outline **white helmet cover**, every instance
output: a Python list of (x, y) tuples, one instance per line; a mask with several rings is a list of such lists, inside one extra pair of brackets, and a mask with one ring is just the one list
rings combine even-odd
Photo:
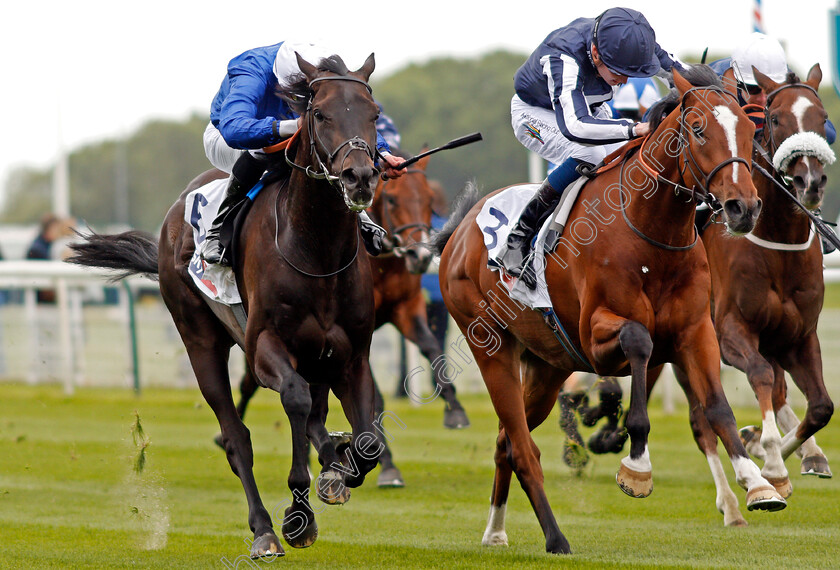
[(279, 83), (284, 84), (289, 76), (301, 72), (295, 56), (295, 51), (306, 61), (314, 65), (318, 64), (321, 60), (337, 53), (331, 48), (304, 42), (284, 41), (278, 50), (275, 60), (273, 68), (274, 73), (277, 78)]
[(752, 66), (777, 83), (784, 82), (787, 72), (786, 56), (783, 48), (778, 41), (762, 33), (754, 32), (742, 43), (735, 50), (732, 55), (732, 65), (737, 76), (748, 85), (757, 85), (758, 83), (752, 71)]

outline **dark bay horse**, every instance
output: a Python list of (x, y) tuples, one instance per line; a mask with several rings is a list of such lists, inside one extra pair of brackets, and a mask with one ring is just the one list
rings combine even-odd
[[(318, 482), (319, 497), (329, 502), (343, 502), (343, 487), (358, 487), (377, 462), (379, 450), (376, 443), (374, 415), (374, 386), (368, 363), (374, 311), (372, 278), (359, 233), (357, 212), (371, 205), (379, 172), (374, 165), (375, 123), (378, 111), (367, 82), (375, 66), (372, 54), (358, 71), (350, 72), (338, 56), (328, 57), (315, 66), (297, 57), (303, 77), (285, 92), (302, 116), (302, 127), (285, 157), (294, 167), (290, 178), (268, 184), (255, 198), (236, 248), (235, 275), (249, 319), (243, 331), (229, 307), (203, 297), (186, 271), (195, 248), (191, 226), (184, 221), (184, 193), (167, 214), (158, 243), (135, 232), (113, 236), (91, 236), (76, 248), (75, 263), (159, 275), (161, 293), (184, 343), (203, 396), (217, 416), (229, 464), (242, 483), (247, 498), (249, 526), (253, 532), (252, 558), (284, 553), (268, 512), (261, 500), (253, 474), (253, 453), (248, 430), (235, 410), (226, 363), (234, 342), (244, 349), (248, 366), (260, 384), (279, 393), (291, 427), (293, 454), (288, 483), (293, 495), (291, 505), (281, 514), (283, 536), (292, 547), (309, 547), (317, 537), (317, 525), (309, 503), (308, 436), (319, 450), (324, 463)], [(338, 397), (353, 431), (353, 439), (340, 459), (324, 426), (326, 394), (330, 389)], [(212, 170), (194, 180), (186, 191), (197, 188), (219, 174)], [(321, 493), (322, 482), (337, 492)]]
[[(713, 225), (701, 236), (708, 253), (712, 278), (714, 320), (724, 362), (745, 372), (758, 400), (762, 416), (761, 429), (741, 431), (750, 440), (746, 448), (766, 461), (761, 472), (786, 497), (792, 490), (784, 460), (796, 450), (802, 459), (801, 474), (832, 477), (826, 458), (812, 437), (831, 417), (834, 407), (824, 385), (821, 355), (817, 326), (824, 298), (823, 261), (820, 242), (808, 217), (794, 206), (790, 198), (756, 168), (752, 177), (764, 206), (749, 240), (731, 240), (720, 225)], [(826, 183), (823, 162), (834, 158), (825, 138), (826, 113), (817, 92), (822, 75), (818, 64), (812, 67), (804, 84), (792, 72), (780, 85), (757, 71), (755, 75), (767, 98), (763, 131), (757, 141), (754, 161), (795, 193), (800, 202), (811, 211), (820, 208)], [(807, 398), (807, 411), (801, 423), (788, 404), (785, 370)], [(777, 423), (786, 434), (782, 439)]]
[(495, 457), (496, 471), (484, 544), (507, 544), (504, 519), (511, 476), (515, 472), (534, 509), (551, 553), (570, 553), (570, 546), (559, 528), (545, 494), (539, 452), (529, 432), (543, 422), (553, 407), (563, 382), (573, 371), (589, 369), (606, 376), (632, 375), (632, 393), (626, 424), (632, 444), (629, 456), (622, 459), (616, 479), (623, 492), (640, 498), (652, 492), (652, 469), (646, 441), (650, 426), (646, 408), (648, 367), (657, 370), (666, 361), (682, 368), (690, 382), (683, 386), (693, 407), (703, 410), (704, 423), (696, 437), (720, 437), (731, 460), (749, 509), (779, 510), (785, 502), (750, 459), (738, 435), (735, 419), (720, 384), (720, 353), (710, 315), (710, 276), (704, 249), (698, 242), (694, 226), (694, 195), (719, 198), (730, 231), (739, 235), (751, 231), (762, 205), (749, 175), (754, 127), (731, 92), (725, 91), (718, 77), (707, 66), (692, 66), (685, 78), (674, 72), (675, 90), (660, 103), (672, 110), (665, 118), (651, 124), (653, 132), (638, 151), (583, 186), (558, 247), (546, 263), (545, 278), (558, 322), (563, 326), (564, 344), (540, 314), (502, 294), (507, 291), (497, 272), (488, 269), (483, 232), (474, 221), (484, 200), (469, 208), (478, 196), (468, 197), (433, 243), (441, 253), (440, 280), (445, 302), (472, 350), (500, 421)]
[[(443, 375), (442, 350), (428, 325), (425, 300), (421, 287), (421, 276), (427, 269), (433, 256), (427, 245), (434, 202), (438, 201), (438, 197), (427, 179), (426, 170), (430, 157), (426, 156), (408, 169), (402, 177), (379, 182), (369, 212), (370, 216), (387, 231), (383, 252), (378, 256), (367, 256), (372, 271), (376, 329), (388, 323), (393, 324), (405, 338), (417, 345), (430, 364), (435, 380), (435, 393), (428, 397), (412, 396), (425, 402), (439, 395), (445, 400), (444, 426), (455, 429), (470, 425), (467, 416), (456, 396), (454, 387)], [(393, 462), (386, 438), (382, 438), (382, 452), (379, 459), (383, 469), (378, 479), (381, 486), (402, 486), (402, 476)], [(240, 384), (241, 399), (236, 409), (243, 418), (248, 404), (259, 386), (250, 371), (246, 371)], [(377, 417), (384, 411), (384, 401), (377, 387), (376, 396)]]

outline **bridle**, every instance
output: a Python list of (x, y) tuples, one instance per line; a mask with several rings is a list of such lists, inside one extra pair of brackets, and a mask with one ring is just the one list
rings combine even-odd
[[(388, 198), (392, 195), (386, 194), (386, 186), (391, 179), (384, 181), (381, 189), (381, 193), (384, 201), (383, 208), (383, 217), (381, 224), (387, 232), (390, 237), (387, 244), (384, 244), (383, 251), (379, 256), (393, 255), (397, 257), (402, 257), (408, 250), (419, 247), (424, 247), (427, 245), (420, 241), (415, 241), (405, 246), (401, 234), (407, 230), (413, 230), (409, 233), (409, 237), (418, 231), (431, 232), (431, 226), (422, 222), (416, 222), (395, 226), (392, 218), (391, 209), (394, 205)], [(425, 171), (421, 169), (410, 169), (405, 169), (405, 175), (416, 174), (420, 174), (425, 176)]]
[[(376, 159), (376, 153), (366, 141), (359, 136), (355, 136), (342, 142), (332, 151), (328, 150), (317, 130), (312, 109), (314, 94), (308, 98), (305, 112), (308, 130), (310, 151), (315, 168), (311, 165), (304, 166), (296, 163), (290, 153), (291, 144), (285, 148), (285, 159), (288, 164), (297, 170), (304, 172), (308, 178), (325, 180), (340, 193), (348, 208), (355, 211), (360, 209), (349, 201), (346, 190), (340, 176), (330, 175), (328, 165), (334, 164), (340, 152), (344, 149), (344, 153), (340, 159), (340, 164), (343, 165), (352, 151), (363, 151), (374, 163)], [(368, 92), (372, 94), (372, 89), (368, 83), (358, 78), (346, 75), (317, 77), (308, 83), (309, 89), (318, 82), (335, 80), (352, 81), (364, 85)], [(326, 155), (326, 165), (317, 149), (322, 148)]]
[[(730, 96), (737, 102), (737, 97), (725, 90), (716, 86), (691, 87), (681, 96), (679, 108), (680, 112), (678, 138), (680, 145), (681, 164), (678, 169), (684, 182), (688, 173), (695, 182), (690, 188), (666, 178), (644, 160), (645, 146), (655, 133), (651, 133), (646, 136), (638, 152), (639, 162), (643, 169), (659, 183), (663, 183), (673, 188), (675, 195), (686, 194), (690, 197), (688, 201), (705, 203), (712, 209), (713, 215), (717, 215), (723, 210), (720, 201), (709, 191), (709, 186), (715, 175), (729, 164), (742, 163), (751, 172), (751, 165), (745, 159), (735, 156), (727, 158), (713, 168), (707, 173), (703, 173), (692, 151), (688, 136), (694, 136), (686, 132), (686, 114), (688, 109), (685, 104), (689, 94), (698, 91), (712, 91)], [(675, 246), (661, 243), (647, 236), (632, 224), (627, 215), (623, 197), (623, 170), (627, 159), (622, 162), (619, 174), (619, 199), (623, 218), (632, 231), (641, 238), (652, 245), (670, 251), (686, 251), (694, 247), (698, 240), (698, 233), (695, 227), (693, 242), (687, 245)]]

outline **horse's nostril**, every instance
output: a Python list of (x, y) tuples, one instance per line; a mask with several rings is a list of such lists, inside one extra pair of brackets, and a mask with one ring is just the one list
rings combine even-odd
[(740, 200), (731, 199), (733, 200), (727, 200), (724, 205), (724, 209), (727, 215), (731, 219), (739, 219), (745, 214), (746, 210), (745, 204)]
[(818, 184), (818, 188), (821, 189), (825, 188), (827, 181), (827, 176), (823, 174), (820, 178)]
[(805, 181), (803, 177), (798, 175), (793, 177), (793, 185), (798, 189), (804, 189), (805, 187)]

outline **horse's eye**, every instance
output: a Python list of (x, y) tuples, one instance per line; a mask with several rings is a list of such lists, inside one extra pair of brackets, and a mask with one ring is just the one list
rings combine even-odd
[(771, 119), (771, 123), (773, 126), (777, 126), (779, 125), (779, 121), (777, 116), (776, 115), (772, 115), (770, 119)]
[(704, 131), (703, 126), (699, 124), (694, 124), (691, 128), (694, 135), (699, 138), (703, 138), (703, 135)]
[(315, 109), (313, 112), (314, 117), (317, 121), (322, 122), (325, 118), (323, 114), (319, 109)]

